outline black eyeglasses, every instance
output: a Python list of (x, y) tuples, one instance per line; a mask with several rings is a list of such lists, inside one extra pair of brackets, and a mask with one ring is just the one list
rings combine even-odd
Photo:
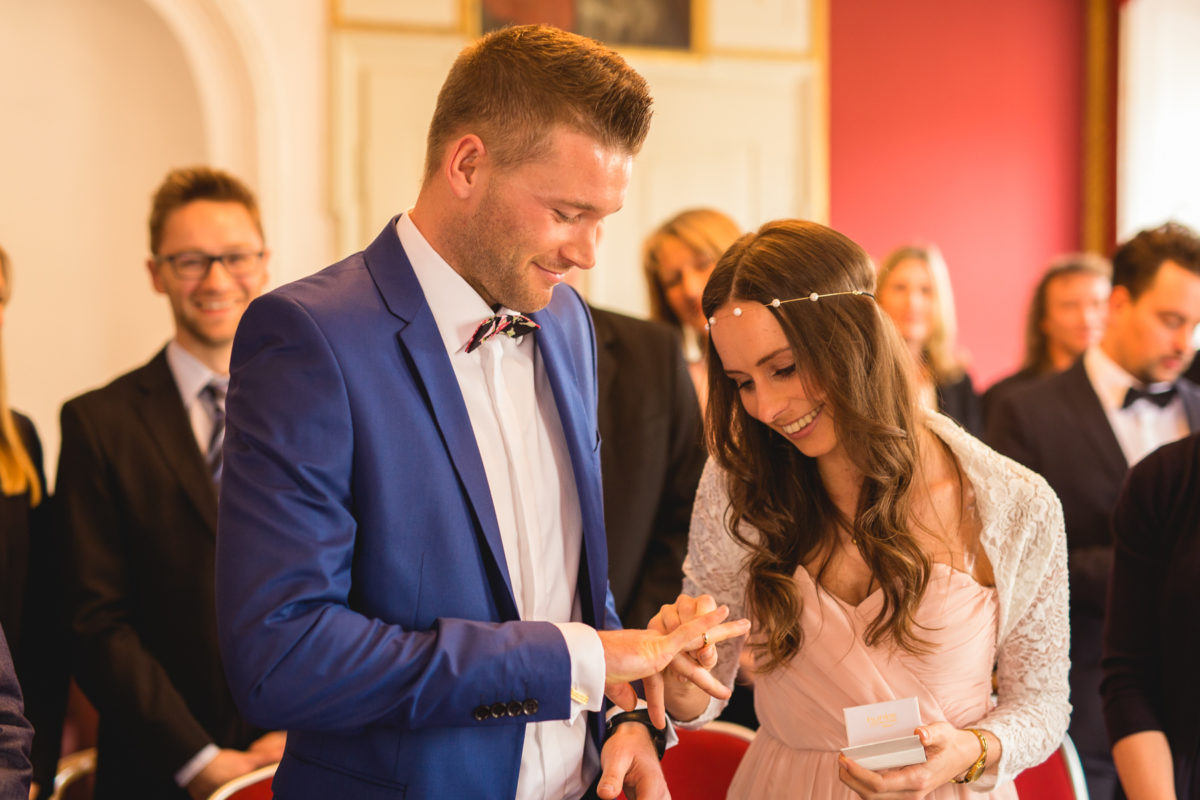
[(205, 278), (215, 262), (221, 262), (225, 269), (235, 278), (242, 278), (254, 275), (260, 268), (265, 251), (253, 252), (235, 252), (217, 255), (212, 255), (195, 251), (189, 251), (180, 253), (156, 257), (156, 262), (168, 264), (179, 280), (201, 280)]

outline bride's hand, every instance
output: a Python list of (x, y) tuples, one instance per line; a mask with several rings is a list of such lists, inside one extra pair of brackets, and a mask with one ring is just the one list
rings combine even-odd
[[(724, 623), (704, 638), (695, 649), (680, 651), (662, 674), (662, 681), (667, 708), (675, 719), (690, 720), (702, 713), (707, 706), (710, 693), (696, 686), (688, 676), (695, 673), (697, 666), (708, 672), (717, 665), (718, 657), (716, 643), (729, 637), (730, 632), (734, 637), (746, 634), (750, 626), (747, 619)], [(716, 601), (709, 595), (694, 597), (681, 593), (674, 603), (662, 606), (659, 612), (648, 624), (649, 629), (665, 635), (696, 618), (705, 615), (717, 607)], [(647, 684), (647, 695), (658, 688)]]
[[(920, 739), (926, 753), (927, 762), (900, 768), (876, 771), (864, 768), (842, 754), (838, 756), (840, 780), (865, 800), (918, 800), (955, 778), (962, 777), (981, 755), (979, 739), (970, 731), (957, 729), (947, 722), (938, 722), (916, 728), (914, 732)], [(984, 732), (989, 742), (987, 765), (994, 763), (999, 756), (999, 742), (991, 734)]]

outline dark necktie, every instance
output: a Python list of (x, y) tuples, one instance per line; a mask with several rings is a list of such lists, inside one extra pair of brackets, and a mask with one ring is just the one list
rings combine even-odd
[(211, 382), (203, 388), (200, 395), (203, 400), (212, 420), (213, 425), (205, 458), (211, 476), (215, 484), (219, 485), (223, 464), (222, 452), (225, 429), (225, 398), (226, 390), (225, 386), (217, 382)]
[(1131, 387), (1128, 391), (1123, 401), (1122, 408), (1129, 408), (1137, 399), (1145, 399), (1161, 408), (1165, 408), (1177, 394), (1177, 389), (1174, 385), (1160, 392), (1150, 392)]
[(535, 330), (539, 329), (539, 325), (528, 317), (521, 314), (502, 314), (489, 317), (481, 322), (467, 343), (466, 352), (471, 353), (485, 341), (494, 336), (503, 334), (513, 338), (517, 338)]

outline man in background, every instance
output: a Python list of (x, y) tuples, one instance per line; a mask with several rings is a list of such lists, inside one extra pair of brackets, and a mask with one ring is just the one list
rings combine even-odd
[(677, 332), (671, 326), (592, 307), (598, 357), (599, 425), (605, 513), (612, 593), (623, 625), (643, 628), (664, 604), (673, 603), (680, 592), (693, 502), (706, 457), (702, 439), (701, 413)]
[(1034, 291), (1027, 319), (1025, 337), (1025, 356), (1020, 370), (996, 382), (984, 393), (982, 401), (985, 424), (1003, 397), (1013, 390), (1043, 376), (1063, 371), (1072, 365), (1090, 347), (1098, 343), (1105, 329), (1111, 285), (1111, 264), (1104, 257), (1089, 253), (1078, 253), (1057, 258), (1045, 272)]
[(1109, 518), (1128, 469), (1157, 447), (1200, 429), (1200, 387), (1179, 378), (1194, 356), (1193, 336), (1200, 322), (1200, 237), (1184, 225), (1168, 223), (1158, 228), (1143, 231), (1117, 248), (1113, 258), (1113, 286), (1108, 305), (1108, 321), (1103, 337), (1067, 370), (1013, 391), (1001, 401), (989, 423), (986, 439), (991, 446), (1043, 475), (1062, 501), (1068, 540), (1071, 606), (1071, 699), (1073, 711), (1069, 732), (1079, 750), (1093, 800), (1109, 800), (1116, 784), (1100, 701), (1100, 658), (1107, 583), (1113, 552)]
[(174, 321), (174, 337), (148, 364), (64, 404), (57, 491), (64, 518), (77, 681), (99, 713), (96, 798), (204, 798), (223, 782), (281, 758), (284, 735), (255, 730), (238, 713), (227, 686), (218, 651), (213, 592), (218, 483), (222, 467), (224, 402), (233, 337), (244, 309), (266, 286), (268, 259), (256, 199), (240, 180), (224, 172), (199, 166), (170, 172), (155, 194), (149, 222), (151, 256), (145, 264), (154, 289), (168, 298)]

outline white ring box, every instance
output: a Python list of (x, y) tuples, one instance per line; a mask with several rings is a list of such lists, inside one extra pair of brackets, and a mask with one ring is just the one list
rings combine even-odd
[(917, 697), (901, 699), (847, 708), (843, 709), (849, 747), (842, 748), (841, 752), (861, 766), (874, 771), (926, 762), (925, 751), (918, 736), (911, 732), (920, 725), (920, 718)]

